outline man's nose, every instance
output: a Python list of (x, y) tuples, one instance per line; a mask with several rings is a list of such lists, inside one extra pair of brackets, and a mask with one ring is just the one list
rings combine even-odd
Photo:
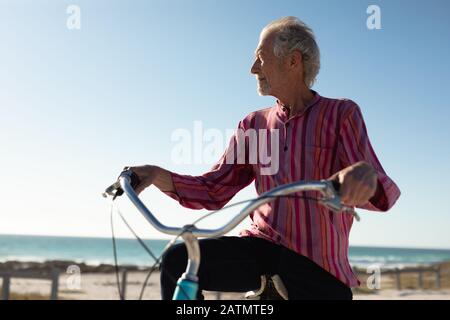
[(255, 60), (255, 61), (252, 66), (251, 68), (251, 72), (252, 74), (256, 74), (259, 73), (260, 69), (260, 65), (258, 60)]

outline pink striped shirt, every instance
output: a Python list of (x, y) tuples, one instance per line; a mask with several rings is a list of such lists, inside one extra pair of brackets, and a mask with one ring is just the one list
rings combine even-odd
[[(351, 100), (326, 98), (313, 91), (315, 95), (313, 100), (302, 113), (288, 119), (286, 109), (277, 101), (275, 106), (251, 113), (239, 122), (238, 129), (279, 129), (279, 171), (269, 176), (261, 174), (261, 164), (248, 163), (230, 163), (226, 158), (239, 142), (235, 134), (223, 156), (210, 171), (200, 176), (183, 175), (172, 173), (176, 193), (165, 192), (185, 207), (195, 209), (206, 209), (213, 210), (221, 208), (239, 191), (255, 180), (256, 192), (260, 194), (280, 185), (301, 180), (317, 180), (329, 178), (334, 173), (354, 163), (363, 160), (369, 163), (376, 169), (378, 177), (378, 186), (376, 194), (369, 202), (359, 208), (376, 211), (388, 211), (400, 196), (400, 190), (384, 171), (370, 143), (361, 111), (358, 105)], [(280, 198), (262, 206), (250, 215), (252, 222), (250, 229), (241, 231), (240, 235), (260, 237), (282, 245), (308, 258), (350, 287), (358, 286), (359, 282), (353, 272), (348, 259), (349, 235), (353, 220), (352, 215), (334, 213), (312, 200), (288, 198)], [(297, 195), (317, 197), (316, 191)], [(270, 150), (270, 139), (266, 139), (268, 150)]]

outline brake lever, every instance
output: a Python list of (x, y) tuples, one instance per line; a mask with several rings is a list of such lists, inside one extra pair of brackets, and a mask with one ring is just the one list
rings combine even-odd
[(109, 196), (113, 197), (113, 201), (117, 196), (119, 196), (123, 194), (123, 191), (120, 186), (120, 184), (118, 181), (114, 183), (107, 188), (105, 190), (102, 194), (103, 197), (106, 198)]
[(351, 207), (346, 206), (342, 204), (341, 199), (338, 192), (340, 186), (338, 182), (334, 180), (335, 181), (325, 180), (321, 180), (327, 184), (324, 190), (325, 198), (318, 200), (321, 204), (336, 212), (352, 214), (358, 223), (361, 219), (357, 212)]
[[(124, 192), (120, 185), (119, 179), (118, 180), (107, 188), (106, 189), (102, 194), (105, 198), (109, 196), (113, 197), (112, 200), (115, 200), (116, 197), (121, 196)], [(119, 178), (125, 176), (125, 177), (129, 178), (130, 182), (130, 184), (134, 190), (136, 186), (140, 184), (140, 180), (136, 173), (133, 172), (129, 167), (125, 167), (124, 169), (119, 176)]]

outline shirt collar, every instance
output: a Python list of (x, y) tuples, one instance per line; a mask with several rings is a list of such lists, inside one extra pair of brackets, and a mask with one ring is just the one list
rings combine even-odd
[[(287, 120), (287, 109), (277, 98), (276, 103), (276, 111), (279, 116), (284, 120)], [(303, 114), (309, 109), (313, 106), (319, 101), (321, 97), (316, 91), (311, 89), (311, 90), (314, 95), (314, 96), (311, 102), (307, 105), (302, 113), (294, 116), (295, 117), (299, 116)]]

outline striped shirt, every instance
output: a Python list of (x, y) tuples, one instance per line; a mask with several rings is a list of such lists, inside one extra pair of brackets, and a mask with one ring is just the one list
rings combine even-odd
[[(279, 164), (278, 172), (271, 174), (261, 174), (262, 164), (250, 162), (247, 154), (245, 163), (237, 161), (230, 163), (229, 159), (230, 155), (236, 157), (240, 141), (235, 134), (224, 154), (210, 171), (200, 176), (193, 176), (171, 173), (176, 193), (165, 192), (174, 199), (187, 208), (215, 210), (221, 208), (240, 190), (247, 186), (254, 180), (258, 195), (280, 185), (301, 180), (315, 180), (326, 179), (336, 172), (362, 160), (371, 164), (377, 172), (378, 182), (376, 194), (365, 204), (357, 207), (375, 211), (386, 211), (392, 207), (400, 195), (400, 190), (384, 171), (370, 143), (361, 111), (358, 105), (351, 100), (326, 98), (313, 91), (314, 97), (311, 103), (299, 114), (288, 118), (288, 111), (278, 100), (273, 107), (253, 112), (239, 122), (238, 129), (245, 131), (250, 129), (271, 131), (278, 128)], [(349, 236), (353, 221), (353, 215), (334, 213), (316, 201), (297, 198), (279, 198), (271, 202), (261, 206), (250, 215), (252, 221), (250, 229), (239, 232), (241, 236), (249, 236), (260, 237), (284, 246), (308, 258), (350, 287), (358, 286), (359, 282), (353, 272), (348, 260)], [(312, 191), (297, 195), (317, 197), (318, 193)], [(271, 139), (264, 139), (269, 151)], [(244, 148), (248, 152), (248, 139)]]

